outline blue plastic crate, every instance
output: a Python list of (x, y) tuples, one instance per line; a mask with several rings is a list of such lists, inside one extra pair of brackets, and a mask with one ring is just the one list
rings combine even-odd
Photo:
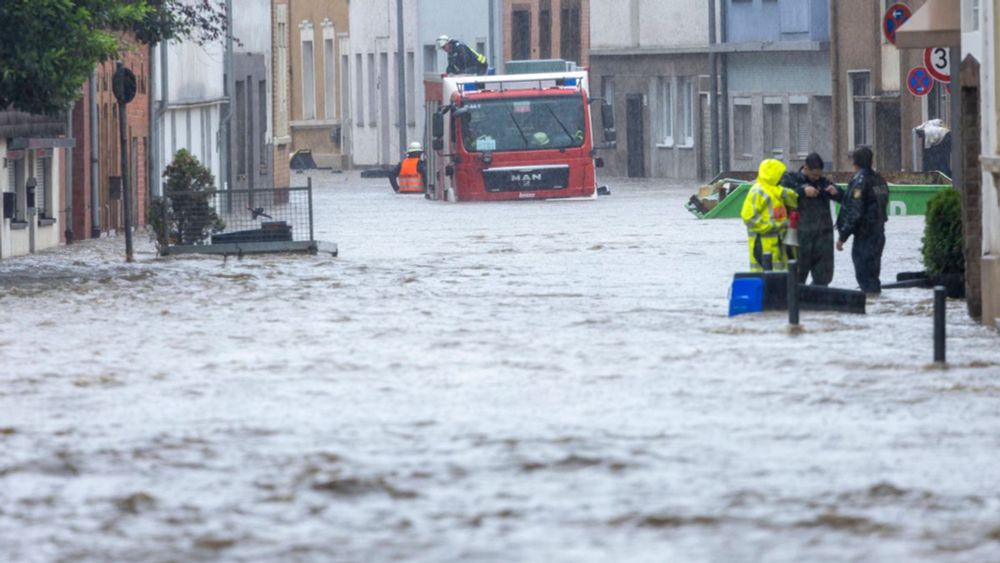
[(734, 279), (730, 291), (730, 301), (729, 316), (732, 317), (744, 314), (762, 312), (763, 306), (764, 280), (759, 278), (741, 278), (739, 279)]

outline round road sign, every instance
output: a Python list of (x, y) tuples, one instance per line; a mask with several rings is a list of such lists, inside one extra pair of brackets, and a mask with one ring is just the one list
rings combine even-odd
[(112, 83), (112, 88), (115, 98), (119, 103), (128, 104), (134, 99), (137, 91), (137, 82), (136, 77), (132, 71), (126, 67), (122, 66), (114, 72)]
[(950, 83), (951, 79), (950, 64), (950, 49), (942, 47), (926, 48), (924, 54), (924, 64), (927, 70), (934, 79), (944, 83)]
[(929, 94), (934, 84), (934, 80), (925, 67), (916, 67), (910, 71), (907, 77), (907, 87), (911, 94), (918, 96), (925, 96)]
[(895, 37), (899, 27), (911, 17), (912, 13), (910, 8), (906, 4), (896, 3), (889, 7), (884, 16), (883, 21), (883, 32), (886, 38), (890, 43), (895, 44)]

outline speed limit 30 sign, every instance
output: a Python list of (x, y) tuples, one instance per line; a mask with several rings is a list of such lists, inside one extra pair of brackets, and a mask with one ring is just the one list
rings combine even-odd
[(924, 65), (930, 75), (936, 80), (945, 83), (949, 83), (951, 79), (950, 62), (950, 49), (942, 47), (925, 48), (924, 57)]

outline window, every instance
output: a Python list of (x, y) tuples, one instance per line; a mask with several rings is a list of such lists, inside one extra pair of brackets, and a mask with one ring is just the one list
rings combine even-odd
[(14, 222), (26, 222), (26, 189), (24, 179), (24, 175), (27, 157), (24, 156), (9, 162), (8, 167), (8, 173), (9, 183), (16, 195), (15, 215), (13, 219)]
[(267, 127), (268, 122), (267, 117), (267, 82), (263, 80), (258, 81), (257, 106), (259, 129), (258, 135), (259, 141), (260, 158), (259, 167), (260, 174), (266, 175), (268, 171), (268, 165), (269, 157)]
[(849, 102), (848, 106), (849, 116), (849, 143), (851, 148), (871, 144), (871, 128), (872, 124), (871, 113), (871, 108), (868, 102), (857, 98), (871, 96), (871, 87), (870, 71), (850, 71), (849, 76)]
[(423, 45), (423, 63), (424, 72), (436, 74), (438, 71), (438, 54), (436, 45)]
[(305, 22), (300, 26), (301, 32), (302, 94), (302, 120), (314, 120), (316, 116), (316, 109), (315, 60), (313, 46), (313, 29), (311, 23)]
[(462, 133), (464, 147), (468, 152), (511, 151), (578, 148), (585, 144), (584, 107), (582, 97), (571, 95), (539, 97), (485, 100), (464, 106), (470, 110), (469, 120), (463, 120)]
[[(324, 37), (324, 115), (327, 120), (332, 120), (336, 118), (336, 62), (334, 48), (334, 39), (331, 33), (329, 37)], [(326, 28), (323, 33), (331, 32), (333, 28)]]
[(344, 45), (342, 41), (341, 58), (340, 81), (341, 103), (341, 118), (345, 123), (349, 122), (351, 116), (349, 103), (350, 95), (350, 76), (351, 78), (350, 58), (348, 54), (344, 54)]
[(278, 4), (276, 8), (277, 29), (276, 33), (277, 57), (277, 82), (276, 86), (277, 100), (276, 130), (275, 135), (279, 137), (285, 137), (289, 136), (288, 97), (288, 78), (287, 19), (287, 4)]
[(940, 83), (935, 83), (930, 93), (925, 97), (926, 103), (926, 119), (940, 119), (944, 122), (945, 126), (951, 126), (950, 113), (950, 95), (944, 85)]
[(807, 99), (794, 98), (790, 100), (789, 111), (789, 125), (791, 146), (790, 150), (792, 157), (804, 158), (810, 152), (811, 138), (811, 131), (809, 125), (809, 108)]
[(543, 0), (540, 6), (538, 15), (539, 19), (539, 58), (544, 59), (548, 59), (552, 58), (552, 29), (551, 6), (551, 0)]
[[(615, 86), (614, 77), (608, 76), (604, 76), (602, 79), (602, 98), (604, 99), (604, 103), (611, 105), (613, 113), (616, 105), (615, 100)], [(607, 128), (609, 124), (602, 123), (602, 127)]]
[(531, 13), (526, 9), (515, 9), (512, 13), (511, 23), (512, 27), (511, 36), (511, 52), (513, 60), (526, 60), (531, 58)]
[(374, 53), (367, 54), (368, 72), (368, 93), (369, 97), (368, 112), (368, 118), (369, 126), (375, 127), (377, 123), (377, 108), (374, 101), (377, 97), (376, 94), (379, 86)]
[(409, 51), (406, 54), (406, 102), (407, 124), (410, 126), (416, 126), (416, 101), (417, 95), (415, 75), (415, 55), (413, 51)]
[(683, 146), (690, 147), (694, 146), (693, 129), (694, 113), (692, 78), (679, 78), (679, 95), (681, 104), (680, 109), (680, 139)]
[(735, 99), (733, 110), (733, 131), (734, 157), (739, 158), (748, 159), (753, 158), (752, 143), (752, 108), (750, 99), (746, 98), (744, 99)]
[(574, 61), (582, 65), (581, 52), (581, 9), (579, 0), (563, 0), (561, 12), (560, 31), (560, 58), (569, 61)]
[(784, 128), (782, 125), (782, 102), (780, 98), (765, 98), (763, 108), (764, 143), (765, 157), (782, 157), (784, 153)]
[(658, 127), (660, 144), (664, 146), (671, 146), (674, 144), (673, 131), (673, 120), (674, 110), (672, 84), (672, 79), (669, 77), (660, 77), (657, 82), (657, 99)]
[(356, 75), (355, 84), (355, 107), (356, 115), (355, 117), (356, 125), (360, 127), (364, 125), (365, 110), (364, 103), (364, 83), (363, 58), (363, 54), (356, 54), (355, 59), (355, 71)]
[[(53, 183), (52, 156), (46, 156), (41, 158), (36, 157), (36, 177), (37, 181), (36, 194), (36, 207), (39, 218), (51, 219), (55, 218), (53, 212)], [(46, 151), (49, 155), (55, 149), (46, 149)]]

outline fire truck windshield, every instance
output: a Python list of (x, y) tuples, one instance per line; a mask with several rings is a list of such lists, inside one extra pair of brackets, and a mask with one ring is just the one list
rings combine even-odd
[(585, 116), (582, 96), (576, 94), (527, 98), (514, 98), (479, 100), (471, 100), (463, 106), (464, 111), (462, 130), (463, 144), (467, 152), (519, 151), (574, 148), (583, 146), (586, 137)]

